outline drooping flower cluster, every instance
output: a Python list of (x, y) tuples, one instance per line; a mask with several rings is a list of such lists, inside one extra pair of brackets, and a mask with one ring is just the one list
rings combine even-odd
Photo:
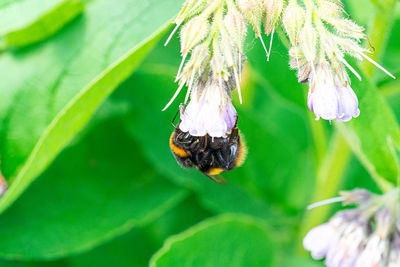
[[(232, 92), (237, 87), (240, 101), (242, 101), (239, 82), (243, 58), (243, 45), (247, 28), (245, 19), (233, 0), (223, 0), (211, 1), (191, 0), (186, 2), (182, 10), (176, 19), (177, 27), (187, 20), (181, 31), (181, 51), (183, 59), (178, 72), (179, 87), (172, 99), (165, 108), (171, 104), (184, 86), (188, 86), (185, 102), (186, 105), (190, 95), (190, 102), (185, 109), (181, 111), (181, 122), (178, 127), (184, 132), (188, 132), (193, 136), (203, 136), (207, 134), (212, 137), (224, 137), (229, 134), (236, 123), (237, 113), (231, 102)], [(190, 52), (192, 56), (185, 65), (185, 61)]]
[[(227, 125), (237, 116), (231, 103), (231, 91), (238, 88), (240, 102), (242, 102), (239, 82), (244, 56), (243, 45), (246, 34), (247, 24), (251, 26), (256, 37), (260, 39), (269, 60), (271, 48), (267, 51), (262, 36), (262, 25), (267, 36), (271, 35), (271, 47), (275, 29), (281, 25), (288, 35), (291, 45), (289, 52), (291, 58), (290, 66), (298, 71), (299, 82), (309, 82), (308, 105), (311, 111), (315, 113), (317, 120), (321, 118), (328, 120), (347, 121), (359, 115), (358, 99), (350, 85), (351, 83), (346, 68), (350, 70), (358, 79), (362, 78), (346, 60), (344, 56), (349, 55), (359, 60), (368, 60), (394, 78), (392, 75), (366, 55), (369, 51), (361, 46), (360, 42), (365, 38), (364, 29), (345, 16), (341, 0), (187, 0), (176, 19), (176, 26), (167, 43), (180, 26), (182, 63), (179, 68), (177, 79), (180, 87), (165, 108), (171, 104), (186, 84), (188, 88), (184, 104), (189, 100), (190, 95), (191, 102), (182, 117), (189, 122), (182, 123), (193, 133), (207, 133), (211, 135), (221, 136), (222, 127), (215, 125), (219, 123)], [(212, 113), (215, 118), (214, 123), (207, 123), (201, 118), (208, 118)], [(218, 99), (211, 100), (210, 97), (220, 95)], [(194, 124), (197, 116), (198, 125)], [(190, 59), (185, 63), (190, 53)], [(214, 133), (213, 128), (219, 129)]]
[(380, 68), (393, 78), (393, 76), (365, 54), (370, 52), (359, 45), (361, 40), (365, 39), (364, 28), (359, 26), (349, 19), (343, 17), (343, 5), (340, 0), (324, 0), (320, 1), (304, 0), (304, 6), (300, 6), (297, 0), (289, 0), (283, 15), (283, 25), (289, 37), (292, 47), (289, 52), (292, 59), (290, 63), (291, 67), (298, 70), (298, 76), (299, 82), (309, 82), (308, 105), (311, 111), (315, 113), (317, 119), (322, 118), (328, 120), (347, 121), (360, 115), (357, 97), (350, 86), (350, 79), (347, 74), (346, 67), (361, 81), (361, 77), (356, 71), (345, 59), (346, 54), (360, 60), (366, 59)]
[(349, 209), (338, 212), (329, 222), (318, 226), (312, 229), (303, 240), (303, 244), (306, 249), (310, 251), (313, 258), (319, 260), (325, 258), (325, 262), (328, 267), (350, 266), (359, 267), (396, 267), (400, 266), (400, 193), (398, 188), (382, 196), (376, 195), (362, 189), (357, 189), (352, 191), (342, 193), (342, 199), (345, 205), (356, 205), (356, 208)]

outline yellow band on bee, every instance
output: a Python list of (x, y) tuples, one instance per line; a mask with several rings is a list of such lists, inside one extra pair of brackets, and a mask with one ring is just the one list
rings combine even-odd
[(223, 169), (219, 168), (211, 168), (208, 173), (210, 175), (217, 175), (221, 173), (222, 171), (223, 173)]
[(170, 140), (170, 147), (173, 153), (180, 157), (185, 158), (183, 157), (188, 157), (189, 155), (184, 149), (180, 148), (173, 143), (173, 138), (175, 133), (174, 131), (171, 135)]
[(244, 162), (246, 158), (247, 154), (247, 147), (245, 141), (243, 137), (243, 135), (240, 135), (241, 140), (239, 148), (238, 155), (235, 161), (235, 167), (237, 167), (241, 166)]

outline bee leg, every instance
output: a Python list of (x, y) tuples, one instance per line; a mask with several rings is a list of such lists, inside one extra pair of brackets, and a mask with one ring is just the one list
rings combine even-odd
[(174, 123), (177, 116), (180, 110), (178, 110), (173, 118), (173, 120), (171, 122), (172, 126), (176, 129), (177, 129), (177, 127)]
[(220, 165), (226, 166), (228, 169), (229, 165), (227, 161), (228, 160), (225, 160), (221, 152), (222, 151), (217, 150), (215, 153), (218, 160), (223, 164)]

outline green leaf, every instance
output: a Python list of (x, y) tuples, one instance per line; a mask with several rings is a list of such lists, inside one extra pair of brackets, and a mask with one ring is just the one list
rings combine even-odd
[(85, 251), (125, 233), (133, 228), (147, 224), (159, 217), (186, 197), (186, 191), (171, 184), (161, 177), (157, 173), (143, 158), (138, 147), (122, 129), (121, 124), (110, 121), (97, 127), (77, 145), (65, 150), (42, 176), (27, 191), (24, 195), (15, 202), (13, 206), (0, 216), (0, 257), (8, 259), (23, 260), (54, 259)]
[(147, 266), (151, 256), (161, 247), (165, 239), (171, 235), (179, 233), (205, 218), (211, 215), (200, 206), (195, 198), (192, 196), (183, 200), (175, 207), (169, 210), (159, 218), (150, 224), (144, 227), (134, 228), (130, 232), (88, 252), (83, 254), (66, 259), (69, 267), (102, 266), (112, 266), (117, 263), (118, 267), (127, 266)]
[(395, 146), (400, 147), (400, 129), (392, 110), (386, 101), (379, 93), (375, 87), (368, 83), (367, 78), (362, 81), (353, 80), (352, 87), (358, 95), (361, 113), (359, 117), (346, 123), (337, 123), (335, 124), (346, 138), (355, 153), (370, 174), (381, 187), (388, 189), (389, 185), (385, 181), (396, 185), (400, 175), (400, 169), (397, 156), (395, 150)]
[(22, 1), (16, 1), (12, 4), (0, 7), (0, 47), (22, 47), (45, 39), (57, 32), (65, 25), (71, 21), (84, 11), (85, 3), (81, 0), (24, 0)]
[(42, 45), (11, 54), (3, 54), (0, 59), (0, 72), (9, 74), (1, 81), (0, 89), (3, 93), (3, 100), (0, 105), (1, 130), (0, 135), (3, 172), (6, 178), (11, 178), (11, 185), (8, 191), (0, 201), (0, 211), (4, 211), (49, 164), (54, 158), (69, 142), (73, 137), (88, 121), (105, 98), (125, 79), (132, 73), (157, 40), (164, 28), (163, 24), (176, 13), (181, 5), (175, 1), (120, 1), (117, 6), (113, 0), (97, 0), (89, 3), (86, 8), (85, 16), (77, 19), (61, 33)]
[(128, 233), (87, 253), (66, 259), (68, 267), (106, 266), (130, 267), (135, 266), (147, 266), (150, 258), (157, 249), (156, 245), (152, 241), (150, 236), (142, 229), (138, 228), (135, 228)]
[(273, 261), (274, 248), (270, 241), (269, 234), (264, 223), (256, 219), (233, 214), (229, 214), (207, 220), (190, 228), (182, 233), (167, 239), (164, 245), (152, 258), (150, 263), (150, 267), (175, 266), (270, 266)]

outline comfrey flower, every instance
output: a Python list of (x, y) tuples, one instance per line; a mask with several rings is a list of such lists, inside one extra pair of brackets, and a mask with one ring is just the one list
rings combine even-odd
[[(237, 113), (232, 103), (232, 91), (237, 88), (240, 104), (242, 100), (240, 85), (240, 76), (244, 59), (243, 48), (248, 23), (256, 25), (262, 17), (262, 6), (258, 0), (205, 0), (187, 0), (176, 20), (177, 26), (170, 36), (183, 23), (180, 33), (182, 61), (180, 65), (176, 79), (179, 83), (179, 87), (165, 109), (172, 103), (185, 85), (188, 87), (184, 103), (180, 109), (180, 120), (170, 138), (170, 148), (178, 163), (185, 168), (194, 167), (208, 177), (218, 183), (225, 183), (224, 179), (219, 176), (220, 173), (232, 170), (243, 163), (247, 149), (237, 126)], [(190, 53), (190, 59), (186, 61)]]
[(232, 88), (228, 81), (220, 83), (217, 79), (209, 78), (204, 82), (201, 76), (196, 82), (193, 89), (190, 102), (181, 115), (181, 122), (178, 127), (184, 132), (188, 132), (191, 136), (203, 136), (208, 135), (212, 137), (225, 137), (230, 134), (237, 121), (237, 113), (231, 101), (231, 94)]
[[(343, 5), (340, 0), (236, 0), (187, 0), (176, 19), (176, 25), (167, 42), (181, 25), (181, 44), (182, 62), (179, 68), (177, 78), (180, 86), (166, 108), (170, 105), (185, 85), (189, 86), (184, 103), (188, 101), (194, 82), (205, 72), (213, 72), (211, 78), (219, 81), (221, 89), (222, 82), (234, 78), (233, 89), (238, 89), (240, 103), (242, 103), (240, 87), (240, 79), (241, 67), (244, 56), (243, 45), (246, 34), (247, 24), (251, 25), (256, 37), (260, 39), (269, 60), (275, 28), (281, 24), (285, 30), (292, 46), (289, 52), (291, 58), (290, 65), (292, 69), (297, 69), (299, 82), (304, 83), (309, 82), (308, 105), (309, 109), (315, 113), (317, 120), (321, 118), (327, 120), (348, 121), (359, 116), (358, 99), (351, 86), (351, 82), (346, 69), (350, 70), (361, 81), (361, 77), (357, 72), (346, 60), (344, 56), (349, 55), (359, 60), (368, 60), (393, 78), (396, 78), (368, 56), (369, 50), (364, 48), (360, 44), (362, 40), (366, 39), (363, 28), (344, 16)], [(269, 51), (262, 40), (261, 26), (263, 23), (265, 35), (271, 35)], [(191, 57), (185, 66), (186, 59), (191, 53)]]
[(311, 111), (315, 113), (317, 120), (321, 118), (328, 120), (347, 121), (360, 115), (357, 97), (350, 85), (350, 80), (347, 74), (346, 67), (361, 81), (361, 77), (356, 71), (345, 59), (345, 55), (347, 54), (359, 60), (368, 60), (393, 78), (395, 77), (366, 55), (369, 51), (360, 46), (361, 40), (366, 38), (364, 29), (342, 15), (344, 5), (339, 1), (320, 0), (322, 1), (304, 0), (304, 6), (300, 6), (296, 0), (289, 0), (287, 5), (283, 12), (283, 25), (289, 37), (292, 47), (289, 54), (292, 58), (290, 64), (293, 69), (297, 69), (299, 82), (309, 82), (308, 105)]
[[(240, 75), (242, 67), (243, 55), (243, 45), (246, 34), (246, 20), (239, 7), (249, 10), (253, 7), (251, 3), (247, 5), (245, 3), (238, 7), (233, 0), (205, 1), (187, 1), (176, 21), (177, 27), (187, 20), (181, 30), (181, 44), (182, 62), (177, 75), (177, 81), (179, 81), (179, 87), (171, 100), (164, 109), (170, 105), (185, 85), (188, 86), (184, 105), (191, 98), (186, 108), (181, 110), (181, 122), (178, 127), (184, 132), (188, 132), (193, 136), (203, 136), (207, 134), (212, 137), (225, 137), (230, 134), (232, 129), (236, 125), (237, 113), (231, 102), (232, 91), (237, 87), (240, 102), (242, 102), (240, 87)], [(187, 57), (191, 52), (191, 58), (184, 64)]]
[(399, 241), (400, 230), (396, 225), (400, 219), (399, 211), (400, 207), (399, 188), (382, 196), (375, 195), (365, 190), (359, 189), (351, 191), (342, 193), (342, 197), (338, 199), (343, 201), (345, 205), (355, 205), (358, 207), (338, 212), (330, 221), (314, 228), (307, 234), (303, 241), (304, 248), (311, 252), (312, 257), (317, 260), (325, 258), (325, 264), (329, 267), (341, 267), (345, 266), (352, 267), (399, 266), (400, 240)]
[(355, 118), (359, 116), (360, 112), (358, 105), (358, 99), (351, 87), (349, 78), (345, 72), (343, 72), (341, 77), (333, 71), (330, 65), (325, 61), (323, 60), (317, 64), (314, 72), (310, 73), (309, 77), (310, 81), (310, 88), (308, 94), (308, 106), (311, 111), (315, 113), (317, 121), (320, 118), (329, 120), (348, 121), (354, 117)]

